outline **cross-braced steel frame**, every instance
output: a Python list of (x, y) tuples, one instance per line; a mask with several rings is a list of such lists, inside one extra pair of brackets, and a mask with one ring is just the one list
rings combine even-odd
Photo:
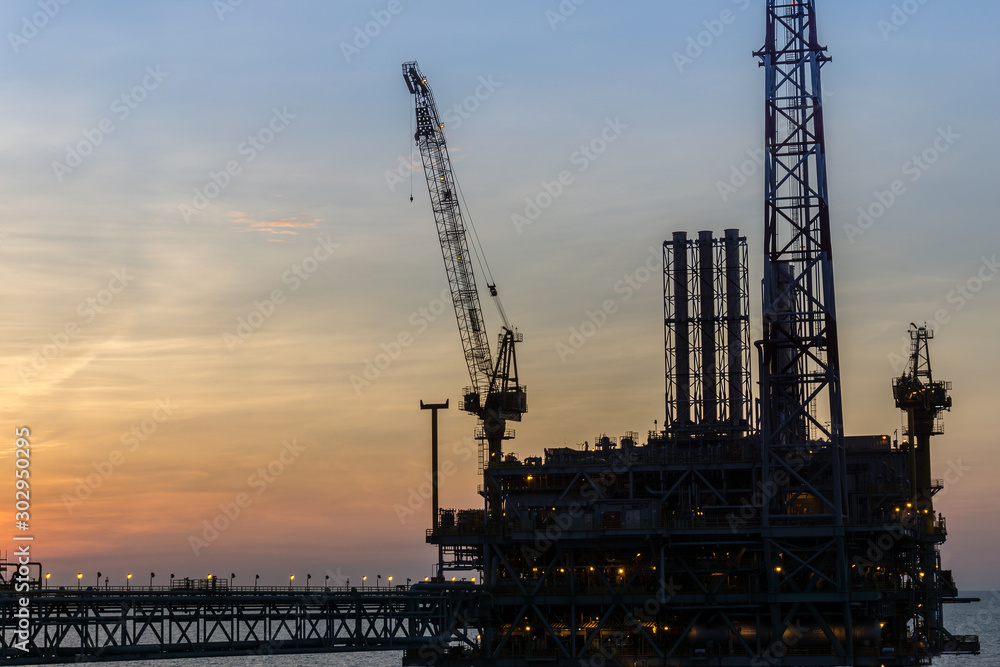
[(778, 637), (798, 619), (821, 628), (845, 664), (854, 664), (854, 643), (846, 640), (854, 631), (844, 527), (846, 518), (845, 459), (830, 217), (820, 68), (830, 59), (818, 41), (815, 0), (767, 0), (766, 43), (756, 54), (765, 70), (766, 124), (763, 308), (764, 340), (760, 342), (763, 464), (764, 484), (770, 490), (762, 505), (765, 556), (772, 599), (768, 624)]
[[(11, 664), (68, 662), (227, 655), (265, 655), (290, 653), (404, 650), (432, 655), (473, 645), (480, 631), (474, 624), (476, 594), (467, 583), (453, 586), (432, 583), (421, 589), (379, 591), (327, 590), (275, 592), (235, 591), (166, 591), (38, 590), (0, 595), (0, 661)], [(19, 620), (26, 616), (25, 634), (18, 634)], [(20, 597), (28, 598), (27, 614), (21, 611)]]
[(691, 427), (726, 428), (743, 434), (753, 429), (750, 363), (750, 345), (747, 244), (736, 229), (729, 229), (722, 238), (713, 238), (710, 232), (702, 232), (697, 239), (688, 239), (685, 232), (676, 232), (672, 240), (663, 244), (666, 399), (665, 427), (675, 430)]

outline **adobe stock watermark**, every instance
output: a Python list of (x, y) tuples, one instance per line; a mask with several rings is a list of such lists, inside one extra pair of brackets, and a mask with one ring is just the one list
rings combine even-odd
[(579, 7), (587, 2), (587, 0), (561, 0), (555, 10), (546, 10), (544, 17), (547, 21), (553, 33), (558, 29), (559, 25), (568, 21), (570, 17), (574, 15)]
[(901, 505), (896, 510), (897, 515), (894, 521), (885, 524), (881, 533), (876, 537), (871, 537), (864, 546), (865, 552), (853, 556), (852, 567), (869, 568), (874, 567), (893, 550), (897, 542), (909, 536), (922, 522), (927, 517), (940, 528), (944, 526), (942, 516), (933, 514), (933, 502), (940, 499), (969, 472), (974, 469), (970, 466), (965, 466), (959, 459), (947, 461), (948, 468), (943, 474), (942, 480), (944, 484), (943, 488), (932, 497), (918, 498), (915, 503), (908, 503), (905, 507)]
[(631, 300), (637, 291), (641, 289), (652, 277), (661, 275), (662, 258), (661, 249), (649, 247), (650, 254), (643, 263), (616, 282), (613, 287), (614, 294), (620, 295), (620, 303), (618, 298), (605, 300), (598, 309), (585, 311), (585, 318), (578, 326), (570, 327), (568, 339), (555, 343), (555, 350), (561, 362), (566, 363), (567, 359), (578, 351), (608, 323), (610, 317), (619, 312), (621, 305)]
[[(223, 332), (223, 341), (231, 354), (245, 342), (273, 316), (280, 305), (286, 303), (287, 295), (282, 289), (276, 288), (263, 298), (253, 301), (253, 309), (245, 316), (238, 317), (234, 332)], [(281, 277), (282, 283), (288, 286), (288, 292), (296, 292), (303, 283), (311, 278), (323, 263), (333, 255), (333, 251), (339, 248), (340, 244), (332, 242), (331, 235), (320, 237), (311, 252), (284, 272)]]
[(369, 387), (402, 355), (403, 351), (413, 345), (417, 336), (425, 332), (433, 322), (447, 312), (452, 312), (450, 289), (447, 285), (437, 297), (426, 305), (411, 313), (407, 320), (409, 328), (402, 330), (392, 340), (379, 344), (382, 351), (369, 358), (365, 358), (361, 374), (352, 373), (348, 379), (357, 397), (363, 389)]
[(193, 195), (190, 202), (178, 204), (178, 210), (186, 224), (199, 215), (232, 184), (233, 178), (241, 174), (246, 166), (251, 163), (268, 148), (278, 135), (285, 131), (296, 116), (288, 112), (287, 107), (280, 109), (274, 108), (270, 119), (257, 131), (238, 144), (235, 150), (237, 156), (227, 161), (220, 170), (208, 172), (208, 179), (202, 186), (193, 188)]
[[(786, 469), (778, 468), (770, 480), (763, 482), (758, 482), (758, 490), (749, 498), (740, 498), (741, 507), (738, 514), (732, 511), (727, 514), (727, 522), (731, 532), (735, 535), (751, 521), (759, 521), (761, 509), (771, 501), (791, 481), (792, 477)], [(801, 445), (785, 455), (784, 461), (793, 473), (797, 474), (812, 462), (813, 450)]]
[[(104, 117), (91, 129), (86, 129), (82, 132), (83, 138), (66, 146), (63, 161), (53, 160), (51, 166), (54, 174), (60, 183), (82, 165), (85, 159), (94, 153), (95, 149), (103, 143), (106, 137), (118, 129), (112, 117)], [(139, 83), (117, 97), (109, 106), (114, 118), (121, 122), (127, 120), (143, 101), (165, 81), (169, 74), (156, 65), (145, 67), (145, 74)]]
[(888, 42), (893, 34), (900, 31), (909, 21), (930, 0), (905, 0), (904, 2), (892, 5), (892, 11), (888, 19), (881, 19), (875, 24), (884, 40)]
[[(463, 100), (448, 107), (441, 113), (441, 120), (448, 129), (457, 129), (477, 111), (485, 101), (489, 99), (502, 84), (494, 79), (494, 75), (491, 73), (485, 76), (478, 76), (478, 84), (471, 95), (466, 96)], [(395, 192), (396, 187), (400, 184), (408, 182), (409, 177), (423, 164), (419, 150), (414, 149), (409, 156), (398, 156), (396, 170), (384, 170), (384, 177), (391, 192)]]
[(347, 63), (351, 63), (352, 59), (360, 54), (365, 49), (372, 44), (405, 8), (404, 2), (400, 0), (389, 0), (384, 8), (370, 11), (372, 20), (360, 25), (355, 26), (352, 39), (348, 41), (340, 41), (339, 48)]
[(212, 6), (220, 22), (224, 21), (227, 14), (234, 12), (237, 8), (243, 4), (244, 0), (213, 0)]
[[(855, 224), (846, 223), (843, 228), (848, 239), (853, 245), (857, 238), (873, 227), (876, 222), (885, 216), (890, 209), (908, 193), (909, 187), (904, 179), (896, 179), (889, 185), (888, 189), (874, 192), (874, 200), (867, 206), (858, 207), (858, 217)], [(937, 136), (931, 145), (905, 162), (900, 169), (911, 185), (916, 183), (963, 137), (953, 131), (952, 126), (937, 129)]]
[(751, 178), (757, 174), (765, 165), (766, 152), (763, 148), (751, 149), (746, 150), (747, 159), (739, 164), (732, 164), (728, 181), (718, 180), (716, 184), (716, 188), (723, 202), (728, 202), (729, 197), (737, 192), (747, 184)]
[(23, 46), (27, 45), (29, 41), (36, 37), (60, 12), (62, 7), (68, 5), (72, 0), (40, 0), (36, 3), (41, 10), (22, 17), (20, 30), (16, 32), (8, 32), (8, 40), (15, 54), (18, 54)]
[(786, 621), (785, 630), (781, 633), (781, 637), (772, 641), (770, 645), (756, 657), (751, 660), (751, 667), (769, 667), (784, 664), (784, 659), (790, 649), (795, 647), (807, 633), (811, 632), (813, 629), (802, 624), (801, 620)]
[(120, 270), (113, 270), (106, 288), (101, 289), (93, 296), (86, 298), (79, 303), (76, 310), (81, 319), (68, 321), (62, 328), (48, 335), (49, 342), (32, 350), (30, 355), (31, 359), (28, 365), (21, 364), (17, 369), (20, 377), (26, 386), (35, 378), (76, 339), (82, 335), (81, 323), (88, 324), (92, 322), (110, 306), (117, 296), (123, 292), (135, 278), (125, 266)]
[(107, 458), (92, 463), (93, 472), (88, 474), (85, 478), (75, 478), (77, 483), (73, 494), (62, 494), (61, 499), (67, 512), (72, 514), (75, 508), (91, 497), (115, 471), (126, 463), (129, 454), (134, 453), (155, 434), (161, 424), (168, 420), (179, 406), (172, 403), (170, 397), (156, 400), (156, 406), (149, 416), (122, 433), (120, 439), (121, 444), (128, 449), (124, 452), (119, 449), (112, 450)]
[(396, 169), (392, 170), (386, 169), (383, 174), (390, 192), (394, 192), (398, 185), (407, 183), (412, 174), (413, 174), (422, 168), (422, 159), (419, 150), (415, 148), (408, 157), (400, 155), (397, 159)]
[[(512, 213), (510, 217), (517, 232), (521, 235), (525, 227), (532, 225), (566, 190), (570, 186), (575, 183), (576, 177), (571, 170), (563, 170), (551, 181), (542, 180), (538, 194), (524, 198), (525, 206), (522, 213)], [(629, 126), (620, 120), (620, 115), (612, 119), (606, 117), (604, 128), (590, 141), (582, 145), (569, 156), (570, 165), (576, 167), (576, 173), (584, 173), (602, 155), (608, 150), (609, 146), (617, 141)]]
[[(696, 34), (687, 36), (686, 45), (684, 51), (675, 51), (672, 55), (674, 63), (679, 73), (683, 74), (686, 68), (691, 65), (716, 43), (730, 25), (735, 23), (739, 15), (731, 9), (723, 9), (716, 18), (703, 21), (704, 29)], [(751, 0), (731, 0), (733, 4), (738, 6), (739, 11), (746, 11), (751, 5)]]
[[(426, 479), (416, 487), (412, 486), (408, 489), (406, 504), (395, 503), (392, 508), (401, 525), (405, 524), (409, 517), (420, 511), (433, 496), (433, 477), (431, 471), (426, 471), (424, 475)], [(467, 462), (476, 453), (478, 443), (469, 436), (452, 444), (451, 452), (454, 456), (439, 465), (438, 479), (439, 483), (458, 472), (456, 458), (461, 462)]]
[[(247, 492), (240, 492), (234, 496), (232, 502), (219, 504), (219, 513), (210, 519), (203, 520), (201, 533), (189, 535), (188, 542), (196, 558), (206, 548), (215, 542), (221, 534), (230, 528), (254, 501), (254, 497)], [(307, 448), (297, 443), (297, 439), (283, 441), (280, 452), (265, 465), (247, 477), (247, 484), (258, 496), (264, 493), (299, 457)]]
[[(936, 325), (936, 331), (952, 321), (954, 314), (961, 312), (1000, 272), (1000, 264), (997, 260), (997, 253), (991, 257), (982, 256), (980, 265), (971, 276), (960, 282), (945, 295), (945, 301), (950, 307), (939, 308), (934, 312), (932, 320)], [(908, 332), (901, 336), (899, 352), (891, 352), (886, 356), (895, 374), (900, 372), (909, 364), (911, 349), (911, 339)]]

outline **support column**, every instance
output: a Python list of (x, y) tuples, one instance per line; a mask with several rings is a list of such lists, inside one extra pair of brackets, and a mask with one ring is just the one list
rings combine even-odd
[[(432, 410), (432, 531), (436, 534), (439, 527), (439, 492), (438, 433), (438, 410), (449, 408), (449, 399), (443, 403), (427, 404), (420, 400), (420, 410)], [(442, 546), (438, 544), (438, 578), (442, 577), (442, 565), (443, 559)]]

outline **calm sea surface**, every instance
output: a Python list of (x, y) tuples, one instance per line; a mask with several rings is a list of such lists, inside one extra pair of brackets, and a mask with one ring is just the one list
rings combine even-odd
[[(934, 666), (947, 667), (1000, 667), (1000, 591), (984, 592), (963, 592), (962, 596), (983, 598), (981, 602), (967, 605), (945, 605), (945, 627), (955, 635), (979, 635), (983, 652), (978, 656), (942, 656), (934, 661)], [(114, 663), (126, 667), (148, 667), (152, 664), (161, 667), (395, 667), (401, 666), (402, 652), (385, 651), (383, 652), (332, 654), (249, 656), (171, 660), (159, 660), (148, 662), (126, 662)]]

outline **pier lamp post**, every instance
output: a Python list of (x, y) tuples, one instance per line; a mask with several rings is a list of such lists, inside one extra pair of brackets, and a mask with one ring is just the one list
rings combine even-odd
[(389, 575), (388, 578), (388, 588), (390, 588), (391, 590), (393, 578), (392, 575)]
[(149, 586), (151, 592), (153, 589), (153, 581), (155, 577), (155, 573), (151, 572), (150, 575), (150, 579)]
[(367, 575), (364, 575), (362, 578), (362, 590), (364, 590), (366, 579), (367, 581)]
[(51, 576), (51, 573), (46, 573), (45, 576), (45, 587), (47, 587), (48, 582)]
[(257, 590), (258, 582), (260, 575), (256, 573), (255, 578), (254, 588), (255, 592)]
[(308, 592), (309, 588), (309, 583), (311, 579), (311, 574), (307, 573), (307, 580), (306, 589)]
[(132, 577), (132, 573), (127, 573), (126, 582), (126, 590), (129, 590), (130, 585), (130, 581)]
[(108, 590), (109, 586), (109, 577), (107, 576), (105, 576), (105, 589)]
[(377, 591), (380, 587), (381, 574), (380, 576), (380, 574), (377, 575), (376, 585)]
[(289, 588), (291, 589), (293, 586), (293, 581), (295, 577), (295, 576), (293, 573), (289, 578)]
[(329, 582), (330, 575), (328, 574), (326, 575), (325, 576), (324, 587), (327, 591), (329, 589), (328, 580)]
[(78, 573), (77, 577), (78, 579), (78, 590), (80, 589), (82, 577), (83, 576), (82, 573)]
[(99, 590), (100, 580), (102, 574), (101, 572), (97, 572), (96, 579), (96, 584), (95, 588)]
[(234, 586), (234, 582), (236, 574), (235, 573), (231, 573), (230, 578), (230, 588), (231, 590)]

